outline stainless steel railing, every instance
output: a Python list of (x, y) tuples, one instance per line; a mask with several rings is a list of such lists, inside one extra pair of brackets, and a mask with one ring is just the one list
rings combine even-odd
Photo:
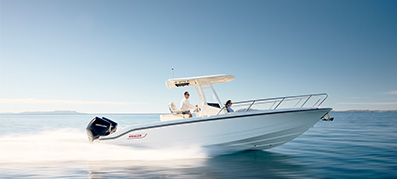
[[(285, 103), (289, 103), (289, 106), (286, 108), (295, 108), (314, 107), (318, 107), (328, 98), (328, 94), (326, 93), (320, 93), (316, 94), (311, 94), (303, 95), (291, 96), (281, 97), (271, 98), (261, 99), (251, 100), (245, 101), (233, 102), (233, 106), (244, 107), (238, 111), (241, 112), (246, 112), (250, 110), (250, 109), (254, 109), (253, 107), (260, 105), (267, 105), (271, 106), (266, 109), (269, 110), (274, 110), (279, 108), (285, 104)], [(217, 114), (221, 113), (223, 111), (227, 112), (226, 111), (225, 106), (223, 106)], [(246, 108), (243, 106), (247, 106)]]

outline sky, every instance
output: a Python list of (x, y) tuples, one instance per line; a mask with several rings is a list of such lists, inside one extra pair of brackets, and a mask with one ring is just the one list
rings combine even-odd
[(323, 107), (331, 107), (335, 110), (397, 110), (397, 1), (390, 0), (323, 0), (304, 0), (300, 1), (286, 0), (263, 1), (259, 0), (204, 0), (200, 1), (186, 0), (154, 0), (150, 1), (126, 0), (111, 1), (95, 0), (1, 0), (0, 45), (0, 113), (36, 111), (70, 110), (89, 113), (135, 113), (168, 112), (168, 102), (179, 104), (186, 89), (191, 93), (191, 103), (198, 104), (198, 100), (194, 87), (167, 89), (164, 81), (173, 78), (221, 74), (235, 75), (236, 79), (227, 83), (213, 84), (222, 102), (231, 99), (235, 101), (253, 99), (326, 92), (329, 96)]

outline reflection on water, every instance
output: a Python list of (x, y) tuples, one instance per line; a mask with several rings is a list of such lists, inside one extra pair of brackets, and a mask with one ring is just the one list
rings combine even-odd
[[(217, 176), (231, 178), (236, 177), (240, 178), (255, 177), (265, 178), (272, 177), (270, 178), (291, 177), (305, 177), (307, 178), (313, 176), (305, 166), (295, 162), (293, 157), (291, 156), (278, 153), (262, 151), (246, 151), (244, 152), (216, 157), (208, 160), (206, 164), (209, 170), (213, 171), (214, 176)], [(231, 172), (225, 172), (224, 168), (228, 168)]]
[(234, 154), (226, 155), (210, 158), (177, 160), (167, 161), (135, 161), (115, 162), (93, 163), (88, 163), (87, 168), (91, 178), (112, 178), (116, 177), (125, 178), (154, 178), (158, 177), (183, 178), (239, 178), (260, 177), (283, 178), (292, 177), (305, 178), (316, 177), (306, 167), (293, 162), (293, 157), (276, 153), (261, 151), (247, 151)]
[(42, 163), (27, 167), (23, 165), (18, 165), (8, 166), (8, 168), (2, 171), (6, 174), (1, 177), (29, 177), (33, 178), (58, 177), (79, 177), (100, 178), (247, 178), (251, 177), (260, 178), (318, 178), (315, 174), (310, 172), (308, 168), (295, 162), (292, 156), (285, 155), (271, 152), (261, 151), (247, 151), (234, 154), (226, 155), (210, 158), (188, 159), (171, 160), (149, 161), (109, 161), (87, 162)]

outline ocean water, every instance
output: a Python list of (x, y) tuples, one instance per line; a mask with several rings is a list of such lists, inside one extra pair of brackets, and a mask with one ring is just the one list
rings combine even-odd
[[(336, 118), (333, 122), (320, 121), (307, 132), (289, 143), (266, 151), (249, 151), (217, 156), (210, 155), (204, 152), (200, 148), (180, 149), (149, 150), (137, 149), (127, 147), (89, 143), (84, 128), (95, 115), (0, 115), (0, 178), (397, 178), (397, 113), (353, 112), (331, 112), (331, 116)], [(159, 114), (130, 114), (122, 115), (110, 114), (105, 116), (118, 122), (120, 127), (159, 120)]]

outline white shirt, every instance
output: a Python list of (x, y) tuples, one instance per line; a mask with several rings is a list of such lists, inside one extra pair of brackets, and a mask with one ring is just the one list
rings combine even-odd
[(184, 98), (183, 99), (180, 104), (180, 108), (182, 111), (186, 111), (192, 109), (196, 108), (194, 107), (196, 106), (191, 105), (188, 99)]

